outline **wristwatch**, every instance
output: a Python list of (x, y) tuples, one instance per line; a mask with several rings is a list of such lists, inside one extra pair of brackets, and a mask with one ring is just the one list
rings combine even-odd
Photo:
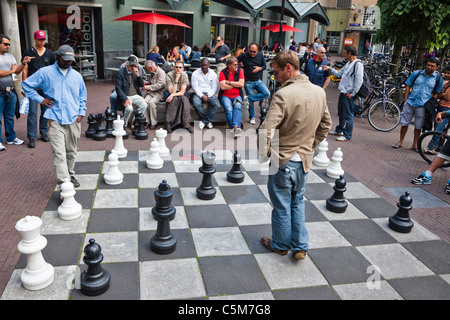
[(231, 81), (228, 81), (228, 85), (231, 85)]

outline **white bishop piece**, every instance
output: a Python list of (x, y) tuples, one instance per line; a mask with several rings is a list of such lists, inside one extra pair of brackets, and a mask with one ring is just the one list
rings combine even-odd
[(127, 156), (127, 149), (125, 149), (123, 141), (123, 137), (126, 133), (124, 129), (123, 130), (124, 125), (124, 121), (120, 119), (120, 115), (117, 115), (117, 119), (113, 121), (114, 127), (114, 129), (112, 133), (116, 138), (115, 146), (112, 152), (118, 155), (118, 158), (123, 158)]
[(61, 189), (61, 196), (63, 199), (63, 201), (57, 210), (60, 218), (63, 220), (72, 220), (76, 219), (81, 216), (82, 210), (82, 206), (75, 200), (74, 196), (76, 193), (73, 185), (67, 178), (63, 184), (62, 182)]
[(27, 216), (16, 222), (15, 229), (21, 234), (22, 238), (18, 245), (18, 250), (23, 254), (27, 255), (27, 265), (20, 275), (20, 279), (25, 289), (32, 290), (40, 290), (50, 285), (54, 279), (54, 267), (47, 263), (43, 258), (42, 251), (47, 245), (47, 239), (40, 235), (40, 228), (42, 224), (42, 220), (38, 217), (34, 216)]
[(326, 171), (326, 175), (332, 178), (337, 179), (341, 176), (339, 175), (344, 175), (344, 171), (341, 166), (341, 162), (343, 161), (343, 154), (341, 150), (341, 148), (337, 148), (334, 152), (332, 158), (331, 157), (331, 162)]
[(148, 168), (151, 169), (159, 169), (163, 167), (164, 161), (161, 157), (159, 152), (160, 148), (159, 142), (158, 141), (155, 137), (151, 143), (150, 150), (150, 157), (146, 162)]
[(107, 172), (104, 175), (104, 180), (106, 184), (111, 185), (117, 185), (123, 182), (123, 175), (120, 171), (119, 168), (119, 164), (118, 155), (115, 153), (110, 153), (108, 157), (108, 163), (109, 167)]
[(313, 164), (316, 164), (314, 165), (322, 167), (326, 167), (329, 165), (330, 161), (327, 156), (328, 147), (328, 143), (325, 138), (318, 146), (318, 153), (313, 159)]
[(165, 157), (170, 155), (170, 151), (167, 147), (165, 141), (165, 139), (167, 135), (167, 131), (162, 128), (156, 130), (156, 136), (158, 140), (159, 144), (159, 153), (161, 157)]

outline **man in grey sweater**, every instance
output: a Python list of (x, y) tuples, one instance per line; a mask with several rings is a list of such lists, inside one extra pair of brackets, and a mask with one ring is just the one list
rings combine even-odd
[(351, 140), (353, 127), (353, 106), (354, 102), (357, 98), (356, 95), (363, 83), (363, 77), (364, 67), (362, 62), (357, 57), (356, 47), (350, 46), (345, 46), (345, 58), (349, 61), (343, 68), (338, 71), (328, 66), (323, 67), (325, 71), (329, 70), (333, 75), (341, 79), (340, 83), (338, 88), (340, 92), (338, 103), (338, 111), (339, 123), (334, 131), (331, 131), (330, 134), (336, 135), (340, 136), (335, 140), (343, 142)]

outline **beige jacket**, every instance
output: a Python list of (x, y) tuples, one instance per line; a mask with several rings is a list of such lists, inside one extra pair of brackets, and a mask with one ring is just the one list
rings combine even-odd
[(325, 90), (311, 83), (308, 78), (303, 74), (294, 77), (286, 81), (274, 95), (265, 120), (260, 128), (258, 136), (258, 142), (260, 162), (266, 162), (270, 158), (275, 165), (279, 168), (285, 164), (293, 157), (296, 152), (300, 155), (302, 162), (304, 171), (308, 172), (311, 166), (315, 147), (326, 137), (332, 125), (331, 119), (326, 102)]

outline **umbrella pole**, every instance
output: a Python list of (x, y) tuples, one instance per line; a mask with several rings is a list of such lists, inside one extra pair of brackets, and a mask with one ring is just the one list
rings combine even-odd
[(283, 26), (284, 14), (285, 4), (285, 0), (282, 0), (281, 16), (280, 23), (279, 37), (278, 40), (279, 44), (277, 48), (277, 52), (281, 51), (282, 39), (282, 32)]

